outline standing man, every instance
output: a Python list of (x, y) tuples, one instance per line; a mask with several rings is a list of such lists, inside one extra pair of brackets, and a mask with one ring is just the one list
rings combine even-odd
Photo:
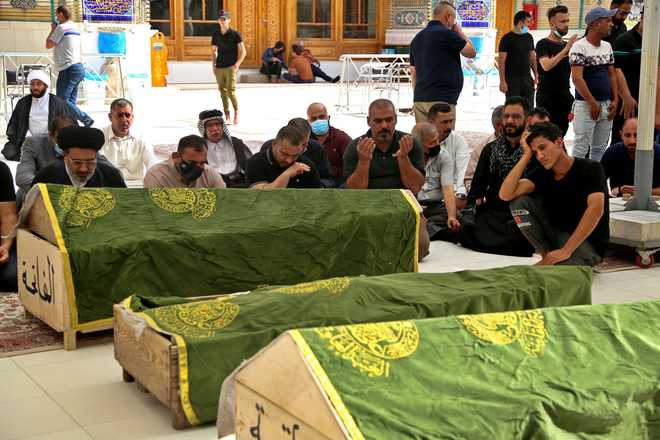
[(95, 123), (90, 116), (79, 109), (76, 104), (79, 84), (84, 78), (85, 71), (82, 63), (80, 33), (75, 23), (70, 20), (71, 16), (70, 11), (64, 6), (58, 6), (56, 10), (57, 21), (51, 25), (52, 29), (46, 40), (46, 49), (54, 48), (54, 57), (55, 69), (58, 73), (56, 85), (56, 92), (57, 96), (68, 102), (76, 118), (84, 123), (88, 127)]
[(101, 151), (110, 163), (120, 170), (124, 179), (142, 183), (146, 172), (150, 168), (157, 163), (152, 146), (142, 138), (133, 135), (130, 131), (134, 119), (133, 104), (123, 97), (112, 101), (108, 115), (111, 124), (103, 129), (105, 141)]
[[(615, 60), (615, 72), (617, 80), (618, 91), (621, 98), (616, 114), (613, 120), (611, 145), (621, 141), (621, 131), (625, 120), (635, 116), (638, 105), (641, 67), (641, 58), (643, 27), (643, 10), (642, 15), (638, 24), (630, 30), (619, 36), (613, 44), (613, 49)], [(657, 113), (660, 109), (656, 109)], [(657, 86), (660, 87), (660, 82)]]
[(239, 112), (238, 101), (236, 95), (236, 90), (237, 72), (246, 55), (246, 50), (240, 33), (230, 28), (230, 17), (229, 12), (225, 10), (221, 10), (218, 19), (219, 29), (214, 32), (211, 38), (211, 44), (215, 47), (212, 60), (213, 69), (221, 96), (224, 111), (227, 121), (231, 121), (231, 113), (229, 107), (230, 100), (234, 110), (233, 124), (239, 124)]
[(575, 138), (573, 152), (573, 156), (583, 158), (588, 157), (599, 162), (607, 146), (618, 101), (618, 89), (614, 67), (614, 58), (611, 45), (604, 40), (609, 34), (612, 27), (612, 17), (617, 11), (598, 7), (588, 12), (585, 19), (587, 26), (587, 32), (585, 37), (577, 41), (570, 50), (569, 59), (573, 81), (576, 91), (576, 101), (574, 107), (574, 124)]
[(549, 36), (538, 41), (535, 51), (538, 62), (537, 70), (539, 74), (539, 81), (536, 93), (536, 105), (545, 108), (550, 114), (551, 122), (559, 127), (564, 137), (569, 125), (569, 115), (571, 111), (574, 98), (570, 90), (570, 77), (571, 69), (568, 57), (571, 49), (578, 36), (573, 34), (566, 42), (563, 38), (568, 34), (569, 22), (569, 13), (567, 7), (562, 5), (558, 5), (549, 9), (547, 14), (550, 30)]
[(331, 171), (336, 187), (340, 186), (343, 182), (343, 157), (347, 147), (352, 140), (348, 134), (330, 124), (330, 118), (326, 106), (321, 103), (311, 103), (307, 109), (307, 119), (311, 126), (312, 138), (322, 144), (331, 167)]
[(414, 93), (414, 110), (416, 122), (427, 122), (429, 109), (436, 103), (443, 102), (451, 106), (454, 113), (456, 104), (463, 87), (463, 74), (460, 55), (470, 58), (476, 57), (476, 50), (456, 20), (456, 9), (450, 2), (442, 1), (435, 6), (433, 13), (433, 20), (413, 38), (410, 48), (410, 62), (411, 80)]
[(631, 11), (633, 0), (612, 0), (610, 6), (610, 10), (617, 12), (613, 15), (612, 20), (613, 26), (610, 35), (603, 39), (613, 45), (617, 38), (621, 35), (627, 32), (627, 27), (625, 21)]
[(377, 99), (370, 104), (367, 121), (370, 128), (365, 135), (352, 141), (347, 148), (344, 157), (344, 174), (347, 178), (346, 187), (350, 189), (407, 189), (416, 194), (420, 191), (425, 181), (424, 173), (423, 148), (409, 135), (396, 130), (397, 119), (394, 105), (391, 101), (384, 99)]
[[(529, 101), (530, 107), (534, 107), (534, 91), (535, 85), (538, 81), (538, 75), (536, 61), (536, 55), (534, 51), (534, 42), (528, 27), (531, 22), (531, 15), (525, 11), (518, 11), (514, 17), (514, 29), (503, 36), (499, 44), (498, 64), (500, 81), (500, 90), (508, 98), (512, 96), (521, 96)], [(529, 73), (533, 70), (534, 78)]]

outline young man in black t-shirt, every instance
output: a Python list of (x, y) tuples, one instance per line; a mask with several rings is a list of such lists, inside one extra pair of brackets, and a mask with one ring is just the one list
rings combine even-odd
[(246, 55), (246, 50), (240, 33), (230, 28), (230, 17), (229, 12), (222, 10), (218, 19), (219, 29), (214, 32), (211, 38), (211, 43), (215, 48), (212, 55), (212, 61), (213, 69), (221, 96), (225, 117), (227, 122), (232, 121), (229, 106), (230, 99), (234, 110), (233, 124), (238, 124), (239, 120), (238, 103), (236, 93), (237, 72)]
[[(598, 162), (569, 156), (565, 150), (559, 128), (550, 123), (530, 126), (521, 141), (523, 156), (510, 172), (501, 186), (499, 195), (501, 199), (511, 201), (510, 208), (515, 221), (523, 234), (543, 258), (538, 264), (557, 264), (593, 266), (602, 261), (609, 239), (609, 214), (606, 181), (602, 166)], [(523, 174), (534, 154), (543, 167), (537, 167), (523, 178)]]
[(16, 250), (12, 234), (13, 230), (17, 223), (16, 204), (16, 198), (13, 179), (10, 169), (4, 162), (0, 162), (0, 233), (1, 237), (0, 242), (0, 292), (17, 292), (17, 263)]
[(297, 128), (286, 126), (280, 129), (275, 139), (270, 147), (253, 155), (247, 162), (247, 182), (250, 187), (256, 189), (299, 188), (323, 188), (318, 170), (312, 161), (304, 156), (303, 135)]
[[(538, 79), (533, 37), (529, 32), (528, 26), (531, 22), (531, 15), (525, 11), (518, 11), (514, 17), (514, 29), (500, 39), (498, 61), (500, 82), (500, 89), (508, 98), (512, 96), (521, 96), (527, 100), (530, 106), (534, 108), (534, 93), (535, 83)], [(529, 70), (535, 74), (533, 80)]]
[(561, 4), (549, 9), (547, 14), (550, 27), (550, 33), (547, 38), (542, 39), (537, 43), (535, 51), (538, 62), (539, 83), (536, 94), (536, 105), (545, 108), (550, 114), (551, 122), (561, 128), (562, 136), (566, 134), (569, 124), (569, 116), (574, 99), (570, 89), (570, 76), (571, 70), (568, 58), (569, 52), (578, 36), (573, 34), (566, 42), (562, 38), (568, 34), (569, 20), (568, 9)]

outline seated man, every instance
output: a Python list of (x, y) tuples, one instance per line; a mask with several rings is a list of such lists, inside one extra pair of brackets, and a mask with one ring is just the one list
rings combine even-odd
[(454, 131), (455, 121), (455, 116), (451, 106), (446, 103), (436, 103), (429, 108), (428, 117), (428, 122), (434, 124), (438, 132), (441, 148), (448, 152), (454, 163), (453, 170), (453, 178), (454, 190), (457, 201), (457, 206), (459, 210), (464, 209), (466, 204), (467, 190), (465, 186), (465, 176), (470, 158), (470, 152), (468, 144), (464, 137)]
[(308, 60), (311, 65), (312, 70), (314, 77), (318, 77), (328, 82), (336, 83), (340, 80), (340, 76), (338, 75), (333, 78), (328, 75), (321, 69), (320, 65), (320, 61), (314, 57), (309, 49), (305, 48), (303, 40), (297, 40), (294, 44), (302, 49), (302, 55)]
[[(605, 177), (602, 167), (598, 162), (569, 156), (564, 147), (560, 129), (552, 123), (532, 125), (521, 142), (523, 153), (502, 184), (499, 195), (503, 201), (511, 201), (511, 212), (519, 228), (543, 259), (538, 264), (554, 265), (558, 264), (594, 266), (602, 260), (609, 241), (609, 207)], [(523, 177), (527, 167), (534, 154), (541, 165)]]
[(535, 125), (542, 123), (550, 123), (550, 114), (545, 108), (536, 106), (531, 112), (527, 120), (527, 126)]
[(391, 101), (384, 99), (377, 99), (370, 104), (367, 121), (370, 128), (365, 135), (352, 141), (347, 148), (344, 157), (344, 175), (346, 179), (346, 187), (350, 189), (408, 189), (415, 195), (420, 191), (425, 181), (424, 172), (423, 149), (410, 135), (396, 130), (397, 117), (394, 105)]
[(1, 237), (0, 244), (0, 292), (17, 292), (17, 259), (16, 248), (14, 245), (14, 238), (12, 234), (17, 223), (16, 197), (15, 197), (13, 180), (10, 169), (4, 162), (0, 162), (0, 233)]
[(144, 188), (225, 188), (225, 184), (221, 176), (215, 169), (208, 165), (207, 156), (208, 149), (205, 139), (196, 135), (188, 135), (179, 140), (177, 151), (172, 153), (170, 158), (155, 165), (147, 171), (144, 181)]
[(77, 125), (76, 121), (70, 116), (58, 116), (51, 122), (48, 135), (43, 135), (26, 138), (22, 148), (20, 162), (17, 167), (16, 176), (16, 183), (19, 188), (17, 196), (17, 202), (20, 206), (24, 197), (31, 188), (35, 175), (42, 169), (49, 165), (62, 159), (63, 157), (63, 152), (57, 144), (57, 137), (59, 132), (62, 128)]
[(257, 189), (292, 188), (322, 188), (323, 186), (316, 166), (308, 157), (304, 156), (303, 135), (298, 129), (292, 126), (286, 126), (280, 129), (275, 139), (269, 147), (257, 153), (248, 160), (247, 167), (247, 180), (249, 187)]
[(416, 197), (424, 209), (423, 213), (427, 221), (426, 225), (430, 240), (446, 238), (448, 237), (437, 233), (448, 229), (455, 231), (460, 227), (460, 223), (457, 219), (456, 204), (453, 186), (454, 164), (448, 152), (442, 149), (439, 144), (439, 138), (437, 130), (433, 124), (426, 122), (420, 122), (413, 127), (412, 136), (424, 148), (425, 167), (426, 175), (424, 185)]
[[(277, 41), (273, 47), (270, 47), (265, 50), (262, 56), (262, 65), (260, 69), (260, 73), (266, 74), (270, 83), (281, 81), (282, 69), (287, 67), (284, 61), (285, 44), (281, 41)], [(276, 76), (275, 80), (271, 77), (274, 75)]]
[(250, 150), (241, 139), (231, 136), (221, 110), (203, 110), (199, 115), (198, 129), (200, 133), (206, 141), (208, 152), (208, 164), (220, 174), (227, 187), (234, 188), (243, 188), (247, 186), (246, 175), (247, 160), (253, 155)]
[(111, 125), (103, 129), (105, 141), (101, 152), (110, 163), (120, 170), (124, 179), (142, 182), (146, 171), (157, 162), (152, 146), (142, 138), (132, 135), (130, 131), (134, 118), (133, 106), (131, 102), (123, 98), (112, 101), (108, 115)]
[[(304, 150), (303, 155), (312, 161), (319, 173), (323, 187), (331, 188), (334, 187), (334, 181), (330, 170), (330, 166), (323, 146), (315, 140), (310, 139), (311, 133), (311, 126), (304, 118), (293, 118), (286, 125), (296, 128), (303, 136), (302, 143)], [(273, 140), (269, 140), (262, 145), (260, 151), (264, 152), (271, 147)]]
[(16, 161), (20, 160), (21, 147), (29, 131), (32, 136), (47, 135), (49, 127), (55, 117), (64, 116), (74, 117), (67, 102), (48, 92), (50, 85), (50, 79), (47, 73), (42, 70), (34, 69), (28, 74), (27, 81), (30, 87), (30, 94), (20, 99), (14, 108), (7, 126), (6, 133), (8, 140), (2, 151), (6, 159)]
[(311, 138), (322, 144), (327, 158), (330, 164), (332, 177), (334, 181), (334, 187), (338, 187), (344, 182), (343, 175), (343, 156), (348, 145), (352, 140), (347, 133), (330, 125), (330, 118), (326, 106), (320, 103), (311, 103), (307, 110), (307, 120), (311, 126)]
[(499, 105), (493, 111), (491, 117), (491, 122), (493, 129), (493, 133), (482, 143), (473, 149), (470, 153), (470, 158), (464, 180), (466, 188), (469, 192), (479, 158), (483, 150), (487, 144), (493, 141), (502, 134), (503, 128), (503, 113), (504, 105)]
[[(510, 171), (523, 154), (520, 145), (520, 138), (525, 129), (526, 118), (530, 110), (529, 102), (521, 97), (510, 97), (505, 101), (503, 116), (503, 134), (485, 147), (479, 159), (468, 197), (469, 208), (463, 214), (462, 220), (463, 226), (458, 235), (458, 241), (462, 246), (482, 252), (504, 255), (521, 256), (532, 256), (533, 248), (524, 237), (511, 217), (508, 201), (500, 199), (499, 194), (502, 183)], [(469, 219), (470, 213), (474, 213), (474, 219)]]
[(58, 133), (57, 144), (63, 151), (63, 161), (57, 161), (47, 166), (37, 173), (32, 184), (41, 183), (48, 183), (66, 185), (71, 185), (77, 187), (127, 187), (119, 170), (106, 162), (98, 159), (98, 151), (102, 148), (104, 141), (104, 136), (101, 130), (94, 128), (71, 126), (60, 129)]
[(289, 72), (284, 74), (283, 77), (288, 81), (294, 83), (313, 83), (315, 80), (310, 62), (302, 54), (302, 49), (295, 45), (292, 47), (293, 57), (289, 64)]
[[(619, 197), (625, 194), (634, 194), (635, 155), (637, 144), (637, 118), (630, 118), (625, 121), (621, 131), (622, 142), (616, 143), (609, 147), (601, 160), (601, 164), (604, 168), (605, 176), (609, 179), (612, 197)], [(660, 145), (654, 144), (654, 158), (652, 188), (652, 194), (660, 196)]]

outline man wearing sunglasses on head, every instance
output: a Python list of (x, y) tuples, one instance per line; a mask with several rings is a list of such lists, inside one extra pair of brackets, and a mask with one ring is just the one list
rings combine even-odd
[(225, 188), (226, 184), (218, 171), (208, 165), (208, 147), (205, 139), (196, 135), (189, 135), (180, 139), (177, 150), (166, 160), (150, 168), (145, 176), (144, 183), (144, 188)]
[(106, 161), (99, 158), (98, 152), (103, 146), (105, 139), (102, 131), (95, 128), (69, 126), (61, 129), (57, 136), (57, 144), (63, 152), (63, 160), (52, 163), (37, 173), (33, 183), (48, 183), (74, 186), (79, 187), (127, 187), (119, 170)]

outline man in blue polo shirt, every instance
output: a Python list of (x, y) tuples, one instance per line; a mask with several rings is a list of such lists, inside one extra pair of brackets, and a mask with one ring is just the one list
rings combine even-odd
[(424, 29), (419, 32), (411, 42), (410, 51), (410, 58), (412, 82), (414, 93), (414, 109), (416, 122), (426, 121), (428, 117), (428, 111), (435, 103), (442, 102), (449, 104), (455, 114), (455, 106), (463, 87), (463, 76), (460, 55), (470, 58), (476, 57), (476, 50), (456, 20), (456, 11), (453, 5), (445, 1), (441, 1), (434, 7), (433, 18)]

